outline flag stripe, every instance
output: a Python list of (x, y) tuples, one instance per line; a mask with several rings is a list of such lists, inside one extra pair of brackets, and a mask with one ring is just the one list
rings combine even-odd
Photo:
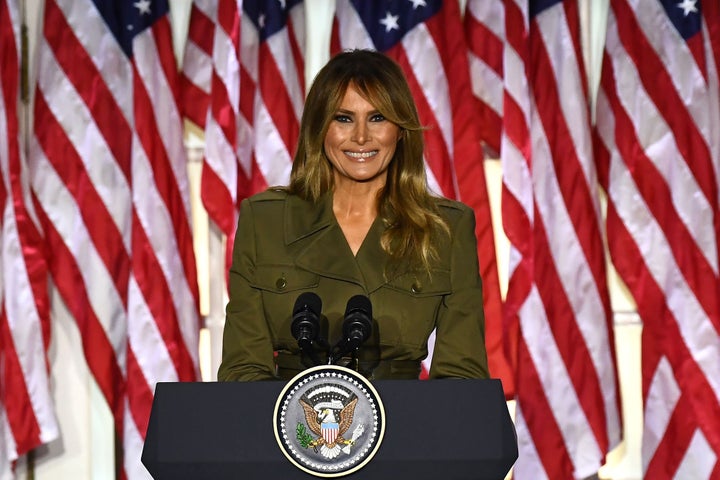
[[(149, 421), (149, 415), (142, 413), (150, 411), (152, 407), (153, 391), (150, 387), (147, 382), (139, 382), (135, 381), (129, 386), (127, 400), (129, 407), (128, 411), (132, 417), (137, 430), (143, 439), (148, 427)], [(131, 348), (129, 348), (127, 358), (127, 374), (130, 379), (138, 379), (145, 378), (144, 370), (140, 366)], [(170, 377), (165, 377), (169, 381), (178, 381)]]
[[(553, 416), (545, 414), (553, 409), (549, 404), (544, 385), (532, 360), (531, 354), (527, 349), (527, 342), (518, 342), (519, 351), (518, 368), (523, 369), (522, 374), (523, 384), (517, 387), (526, 389), (527, 396), (518, 398), (516, 416), (522, 416), (525, 429), (518, 431), (519, 450), (523, 452), (534, 450), (536, 445), (555, 445), (555, 456), (542, 457), (542, 463), (538, 464), (532, 461), (534, 456), (536, 462), (540, 460), (535, 450), (535, 455), (529, 455), (520, 462), (516, 462), (514, 469), (514, 476), (519, 479), (535, 479), (543, 475), (549, 479), (555, 479), (568, 478), (565, 466), (569, 464), (571, 460), (564, 445), (564, 438)], [(526, 428), (528, 424), (537, 425), (535, 429)]]
[[(40, 426), (33, 409), (25, 374), (16, 349), (14, 340), (8, 322), (8, 314), (3, 305), (0, 315), (0, 338), (2, 345), (2, 375), (3, 379), (0, 402), (7, 415), (7, 419), (15, 445), (14, 451), (10, 451), (9, 458), (14, 459), (42, 443)], [(12, 395), (6, 393), (12, 391)]]
[[(256, 107), (263, 110), (269, 121), (269, 124), (282, 141), (284, 151), (288, 152), (286, 156), (289, 161), (294, 148), (293, 142), (297, 139), (299, 128), (299, 113), (296, 109), (292, 97), (293, 92), (284, 89), (278, 90), (271, 82), (263, 82), (262, 79), (273, 78), (282, 78), (284, 73), (278, 66), (275, 59), (275, 54), (269, 44), (272, 39), (262, 43), (259, 50), (259, 60), (258, 69), (260, 73), (258, 80), (260, 95), (256, 101), (261, 103)], [(261, 128), (260, 124), (255, 124), (255, 128)]]
[(239, 125), (239, 109), (241, 94), (239, 73), (242, 67), (239, 60), (240, 21), (236, 1), (222, 1), (217, 4), (219, 27), (215, 32), (214, 50), (211, 52), (210, 67), (212, 74), (211, 109), (205, 131), (205, 156), (201, 180), (201, 198), (211, 218), (230, 239), (233, 235), (237, 216), (236, 206), (238, 178), (242, 173), (238, 161), (238, 145), (237, 136)]
[(620, 441), (619, 400), (609, 299), (606, 281), (597, 180), (593, 160), (585, 74), (580, 46), (579, 12), (576, 0), (546, 2), (540, 5), (522, 0), (505, 1), (506, 38), (503, 67), (505, 86), (503, 139), (500, 147), (503, 166), (503, 224), (511, 244), (510, 273), (506, 306), (508, 333), (519, 332), (517, 396), (524, 426), (519, 431), (520, 454), (514, 470), (516, 478), (582, 478), (596, 473), (609, 450)]
[(200, 127), (204, 127), (211, 89), (213, 38), (214, 38), (215, 25), (212, 15), (212, 1), (195, 0), (191, 5), (190, 16), (180, 79), (180, 85), (181, 105), (183, 109), (183, 115)]
[(122, 412), (120, 403), (125, 387), (124, 376), (119, 367), (119, 362), (115, 355), (113, 346), (109, 340), (99, 319), (91, 310), (85, 307), (91, 303), (88, 293), (84, 287), (85, 283), (75, 257), (64, 243), (61, 234), (54, 227), (42, 208), (38, 208), (37, 212), (42, 223), (47, 242), (55, 260), (49, 264), (56, 287), (62, 296), (79, 329), (83, 345), (83, 350), (89, 368), (96, 380), (100, 389), (109, 405), (117, 428), (122, 427)]
[[(618, 145), (624, 158), (634, 158), (633, 170), (635, 182), (644, 198), (653, 199), (648, 204), (670, 243), (674, 255), (685, 274), (686, 279), (716, 327), (720, 330), (720, 319), (713, 313), (719, 311), (716, 280), (708, 281), (717, 277), (717, 232), (716, 228), (708, 229), (707, 223), (692, 212), (714, 210), (716, 222), (718, 217), (716, 204), (717, 192), (715, 187), (710, 185), (715, 176), (712, 170), (704, 169), (692, 172), (693, 166), (683, 162), (674, 162), (673, 157), (660, 154), (647, 155), (642, 154), (647, 144), (653, 140), (648, 138), (631, 140), (637, 120), (623, 116), (615, 109), (616, 122), (625, 121), (624, 126), (630, 128), (628, 134), (619, 139), (628, 143)], [(669, 116), (655, 109), (657, 97), (666, 98), (676, 96), (674, 88), (666, 84), (662, 95), (654, 89), (648, 95), (646, 112), (656, 112), (665, 119), (684, 117), (687, 127), (676, 126), (675, 119), (663, 125), (667, 129), (681, 128), (683, 131), (675, 131), (672, 137), (675, 141), (669, 148), (676, 147), (683, 158), (696, 157), (710, 158), (707, 146), (698, 136), (691, 118), (687, 116), (687, 110), (681, 115), (682, 101), (677, 97), (678, 106), (673, 107), (673, 114)], [(628, 97), (643, 98), (645, 90), (639, 86), (631, 91), (618, 89), (617, 93), (621, 98), (609, 100), (614, 104), (626, 104)], [(688, 166), (692, 171), (665, 179), (663, 174), (671, 163), (679, 163), (673, 169), (683, 169)], [(683, 153), (684, 147), (680, 138), (694, 137), (697, 144), (687, 150), (698, 153), (693, 154)], [(704, 190), (705, 197), (680, 198), (682, 191)], [(638, 70), (637, 74), (643, 79), (652, 74), (652, 78), (667, 77), (654, 70)], [(652, 62), (652, 54), (643, 53), (643, 61)], [(613, 34), (614, 30), (611, 23), (608, 28), (608, 35)], [(618, 25), (618, 34), (622, 35), (621, 21)], [(662, 124), (662, 119), (655, 117), (654, 122)], [(701, 162), (701, 158), (696, 158), (695, 163)]]
[(717, 53), (702, 24), (717, 22), (717, 5), (702, 4), (716, 17), (703, 19), (705, 11), (682, 11), (675, 6), (646, 1), (612, 0), (609, 14), (600, 90), (597, 103), (597, 143), (599, 177), (608, 194), (607, 226), (608, 245), (613, 263), (635, 299), (643, 323), (642, 354), (644, 425), (642, 456), (644, 475), (648, 478), (712, 478), (720, 452), (720, 304), (716, 296), (720, 286), (718, 259), (718, 128), (720, 124), (717, 69), (713, 58)]
[[(201, 183), (201, 199), (211, 218), (228, 237), (228, 260), (238, 213), (239, 202), (244, 198), (266, 188), (267, 184), (280, 185), (288, 183), (292, 157), (296, 144), (304, 95), (304, 6), (301, 1), (293, 0), (280, 5), (254, 0), (239, 2), (221, 0), (213, 6), (217, 10), (213, 49), (206, 67), (212, 70), (211, 106), (205, 131), (206, 146)], [(266, 22), (260, 31), (256, 25)]]
[(708, 31), (708, 39), (709, 47), (712, 52), (714, 66), (715, 68), (714, 73), (716, 77), (720, 76), (720, 5), (716, 2), (704, 2), (702, 5), (703, 15)]
[(272, 13), (281, 16), (284, 23), (269, 35), (258, 30), (251, 15), (255, 15), (260, 7), (273, 10), (278, 7), (265, 5), (261, 2), (247, 2), (243, 4), (241, 61), (244, 67), (241, 77), (241, 86), (250, 88), (244, 98), (241, 91), (241, 108), (242, 124), (249, 139), (248, 146), (241, 154), (241, 161), (250, 180), (248, 195), (268, 185), (282, 185), (288, 183), (292, 157), (294, 152), (304, 96), (304, 79), (304, 57), (298, 65), (297, 60), (304, 48), (304, 3), (298, 2), (282, 6), (282, 10)]
[[(589, 112), (567, 104), (560, 91), (584, 91), (584, 83), (575, 83), (576, 79), (584, 78), (583, 70), (579, 69), (571, 74), (556, 76), (557, 82), (547, 82), (542, 96), (537, 97), (537, 111), (542, 125), (553, 125), (554, 130), (547, 154), (535, 155), (533, 167), (552, 172), (551, 178), (558, 181), (558, 190), (550, 193), (555, 185), (547, 184), (537, 193), (538, 207), (552, 205), (557, 198), (563, 198), (567, 210), (545, 211), (541, 218), (556, 218), (556, 224), (551, 226), (552, 231), (561, 232), (567, 226), (572, 225), (572, 229), (552, 236), (551, 244), (544, 245), (549, 239), (546, 235), (536, 238), (536, 252), (553, 251), (553, 261), (544, 265), (536, 264), (537, 270), (556, 274), (554, 265), (563, 271), (556, 279), (541, 278), (537, 280), (541, 293), (545, 293), (545, 304), (560, 310), (572, 308), (573, 316), (557, 315), (556, 339), (568, 334), (570, 341), (561, 347), (577, 392), (583, 392), (583, 407), (603, 451), (608, 451), (606, 412), (616, 411), (612, 404), (616, 399), (616, 387), (612, 371), (605, 370), (602, 365), (613, 364), (614, 347), (609, 341), (612, 336), (609, 330), (611, 324), (609, 294), (605, 286), (606, 278), (604, 262), (586, 260), (603, 258), (604, 252), (601, 236), (598, 199), (591, 194), (590, 187), (596, 184), (592, 161), (592, 152), (588, 129), (576, 129), (571, 126), (580, 124), (589, 125)], [(553, 60), (544, 47), (553, 48), (551, 39), (540, 40), (537, 29), (530, 37), (534, 84), (539, 84), (542, 78), (551, 78), (554, 72), (572, 68), (576, 63), (569, 58)], [(573, 318), (592, 318), (596, 312), (605, 312), (605, 329), (599, 329), (586, 322), (575, 322)], [(552, 33), (572, 24), (554, 25), (559, 16), (544, 16), (541, 21), (551, 20), (541, 28)], [(566, 18), (579, 18), (577, 10), (565, 2)], [(579, 38), (579, 32), (571, 29), (562, 33), (559, 38)], [(595, 409), (594, 399), (605, 397), (605, 409)], [(561, 278), (573, 278), (573, 284), (563, 285)], [(546, 158), (552, 160), (552, 165), (538, 164)], [(576, 49), (571, 55), (580, 60), (579, 53)], [(593, 215), (597, 221), (587, 221), (588, 214)], [(608, 376), (602, 379), (598, 378), (598, 371)], [(576, 236), (572, 244), (565, 241)], [(576, 361), (584, 354), (584, 361)], [(588, 382), (587, 378), (594, 378), (595, 382)]]
[(46, 288), (47, 270), (39, 231), (29, 192), (28, 167), (23, 149), (19, 114), (20, 98), (21, 60), (20, 14), (16, 0), (0, 0), (0, 66), (0, 169), (0, 439), (0, 476), (12, 478), (12, 463), (21, 455), (57, 437), (58, 431), (50, 390), (47, 351), (50, 340), (50, 323), (49, 300)]
[(472, 0), (467, 3), (465, 18), (465, 35), (467, 39), (473, 92), (478, 101), (477, 107), (482, 140), (488, 144), (495, 152), (499, 152), (502, 126), (503, 80), (504, 8), (501, 0), (486, 1), (478, 0)]
[[(45, 8), (44, 34), (46, 39), (54, 39), (47, 44), (58, 64), (56, 72), (61, 72), (73, 86), (73, 90), (79, 95), (90, 110), (94, 125), (99, 131), (113, 156), (118, 160), (117, 165), (128, 180), (130, 176), (129, 154), (131, 129), (126, 120), (125, 113), (118, 106), (113, 94), (106, 83), (94, 80), (101, 74), (83, 46), (79, 42), (59, 5), (54, 1), (47, 1)], [(41, 68), (46, 69), (42, 62)], [(59, 119), (64, 117), (58, 114)]]
[[(445, 195), (449, 198), (456, 198), (454, 176), (448, 163), (449, 153), (443, 137), (437, 129), (426, 130), (424, 137), (426, 154), (424, 159), (441, 191), (436, 193)], [(435, 113), (415, 75), (406, 75), (407, 79), (417, 107), (420, 117), (426, 125), (439, 125), (438, 121), (435, 117)], [(406, 54), (401, 50), (385, 52), (396, 60), (405, 72), (411, 72), (412, 68)]]
[[(674, 258), (674, 264), (680, 269), (677, 273), (683, 276), (683, 282), (689, 290), (686, 305), (695, 304), (697, 314), (702, 308), (702, 315), (707, 321), (717, 324), (717, 314), (720, 310), (717, 296), (711, 293), (717, 291), (717, 279), (713, 268), (695, 246), (695, 240), (684, 227), (684, 223), (674, 211), (673, 196), (664, 180), (651, 165), (651, 160), (647, 159), (640, 141), (635, 135), (635, 123), (621, 106), (624, 102), (618, 98), (618, 93), (610, 82), (614, 68), (606, 56), (605, 69), (607, 73), (602, 84), (613, 114), (616, 130), (624, 132), (613, 146), (621, 157), (633, 159), (633, 169), (625, 169), (619, 165), (614, 165), (610, 168), (623, 168), (623, 176), (630, 175), (632, 179), (632, 187), (642, 199), (647, 199), (652, 203), (642, 203), (647, 211), (631, 210), (619, 203), (627, 213), (620, 212), (621, 216), (626, 216), (629, 221), (642, 213), (646, 218), (645, 222), (654, 224), (664, 241), (662, 247), (669, 250), (663, 253), (658, 252), (646, 260), (649, 268), (660, 258)], [(695, 345), (702, 345), (706, 338), (700, 333), (704, 330), (701, 323), (698, 329), (689, 332), (684, 341), (692, 340)], [(709, 375), (707, 379), (716, 383), (715, 391), (720, 392), (720, 376)], [(702, 363), (709, 374), (716, 370), (709, 358)], [(620, 172), (611, 176), (609, 188), (612, 192), (612, 182), (620, 182)], [(646, 225), (631, 234), (636, 238), (643, 238), (640, 232), (647, 229)], [(665, 275), (659, 269), (664, 267), (659, 264), (656, 268), (658, 278)], [(628, 194), (614, 198), (616, 203)], [(654, 248), (659, 248), (662, 244), (656, 243)], [(681, 319), (685, 315), (677, 315)], [(658, 298), (664, 298), (661, 293)]]
[[(215, 24), (213, 20), (212, 7), (214, 2), (210, 1), (196, 1), (191, 4), (190, 16), (194, 19), (188, 25), (188, 41), (190, 41), (201, 51), (205, 54), (212, 54), (213, 48), (213, 34), (215, 30)], [(224, 12), (220, 12), (221, 14), (219, 19), (222, 26)], [(226, 4), (229, 2), (219, 2), (219, 4)]]
[[(670, 129), (679, 151), (692, 172), (706, 198), (711, 199), (718, 199), (717, 187), (714, 181), (714, 170), (710, 162), (708, 147), (701, 135), (693, 118), (678, 94), (676, 88), (686, 89), (685, 85), (675, 85), (653, 46), (649, 44), (646, 35), (652, 31), (653, 25), (643, 28), (627, 3), (623, 1), (613, 2), (614, 19), (617, 24), (617, 34), (624, 49), (631, 58), (638, 58), (642, 55), (643, 61), (635, 63), (645, 91)], [(693, 67), (686, 63), (688, 69)]]
[(125, 288), (129, 274), (128, 255), (124, 246), (126, 243), (118, 229), (112, 215), (105, 208), (106, 204), (96, 190), (93, 182), (84, 167), (84, 162), (66, 134), (66, 130), (57, 121), (57, 116), (52, 113), (42, 94), (36, 97), (34, 114), (37, 122), (43, 124), (43, 132), (36, 138), (45, 152), (65, 152), (62, 156), (48, 154), (47, 159), (54, 170), (60, 177), (74, 200), (81, 208), (79, 213), (84, 218), (85, 224), (94, 226), (88, 232), (102, 261), (113, 274), (112, 278), (124, 304), (126, 303)]
[[(142, 1), (119, 10), (105, 0), (48, 0), (44, 20), (43, 37), (37, 49), (40, 57), (32, 149), (33, 185), (47, 238), (51, 270), (56, 287), (78, 325), (88, 365), (113, 412), (117, 434), (123, 445), (123, 459), (120, 477), (146, 477), (140, 457), (156, 381), (197, 380), (198, 360), (199, 299), (190, 224), (190, 208), (181, 114), (177, 106), (181, 83), (174, 56), (167, 3), (157, 0), (148, 9)], [(201, 60), (207, 41), (198, 37), (191, 48)], [(190, 35), (198, 35), (196, 26)]]

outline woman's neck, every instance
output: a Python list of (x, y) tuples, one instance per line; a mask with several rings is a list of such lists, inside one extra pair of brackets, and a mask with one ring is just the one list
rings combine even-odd
[(353, 254), (356, 256), (377, 215), (377, 189), (368, 189), (359, 183), (359, 187), (343, 188), (336, 188), (333, 193), (333, 212)]
[(377, 214), (377, 203), (378, 193), (381, 187), (375, 185), (353, 182), (352, 183), (336, 184), (333, 193), (333, 207), (336, 217), (341, 218), (370, 218), (374, 220)]

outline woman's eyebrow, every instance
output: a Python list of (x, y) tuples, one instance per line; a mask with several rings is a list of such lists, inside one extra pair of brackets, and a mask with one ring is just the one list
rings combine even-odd
[[(355, 111), (341, 108), (336, 109), (336, 113), (351, 114), (356, 114), (356, 112)], [(366, 114), (371, 115), (380, 114), (380, 110), (375, 109), (368, 112)]]

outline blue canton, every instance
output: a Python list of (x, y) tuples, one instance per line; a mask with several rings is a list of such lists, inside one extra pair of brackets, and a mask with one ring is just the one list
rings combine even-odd
[(134, 37), (169, 12), (168, 0), (93, 0), (96, 7), (128, 58), (132, 58), (132, 44)]
[(562, 3), (563, 0), (530, 0), (529, 5), (529, 16), (531, 21), (536, 16), (541, 13), (545, 10), (550, 8), (558, 4)]
[[(687, 40), (701, 31), (701, 7), (700, 0), (694, 2), (691, 0), (660, 0), (669, 18), (683, 39)], [(710, 0), (714, 2), (719, 0)], [(687, 8), (682, 7), (687, 5)]]
[(302, 0), (245, 0), (243, 3), (243, 11), (246, 16), (255, 26), (259, 35), (259, 41), (262, 42), (285, 27), (288, 17), (288, 12), (296, 5), (302, 2)]
[(390, 0), (383, 2), (373, 2), (365, 0), (352, 0), (351, 2), (358, 13), (377, 51), (386, 51), (391, 48), (401, 40), (405, 34), (419, 24), (427, 20), (440, 10), (442, 6), (442, 0), (427, 0), (423, 1), (415, 0)]

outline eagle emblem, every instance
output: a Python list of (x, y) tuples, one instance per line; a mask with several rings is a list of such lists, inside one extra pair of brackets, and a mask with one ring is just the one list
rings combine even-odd
[(333, 365), (312, 367), (303, 371), (287, 383), (278, 397), (274, 412), (274, 425), (275, 437), (284, 455), (298, 468), (315, 476), (335, 477), (349, 474), (361, 468), (371, 460), (379, 448), (385, 429), (384, 410), (380, 397), (371, 384), (360, 374), (345, 367)]
[[(311, 432), (315, 434), (316, 438), (307, 443), (307, 447), (311, 448), (326, 458), (335, 459), (342, 451), (349, 455), (352, 446), (364, 430), (364, 425), (358, 425), (354, 430), (351, 438), (344, 438), (353, 422), (354, 413), (358, 400), (356, 396), (337, 387), (329, 387), (325, 386), (300, 398), (299, 402), (305, 413), (306, 423)], [(309, 401), (310, 397), (319, 399), (313, 404)]]

